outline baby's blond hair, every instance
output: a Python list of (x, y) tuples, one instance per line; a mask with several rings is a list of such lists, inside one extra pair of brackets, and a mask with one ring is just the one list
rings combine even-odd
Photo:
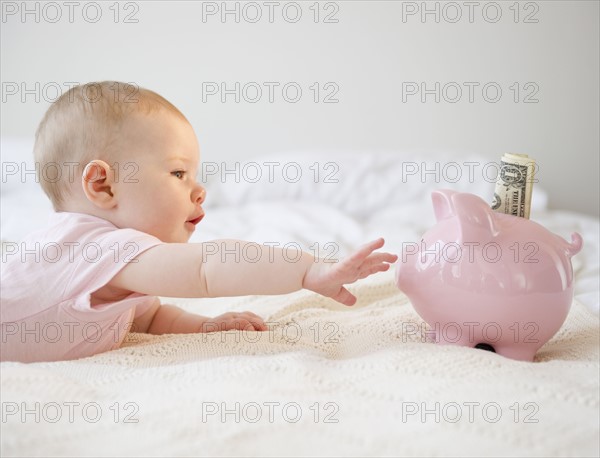
[(84, 84), (72, 88), (63, 94), (50, 106), (37, 129), (34, 150), (34, 155), (39, 182), (56, 211), (60, 211), (72, 189), (73, 184), (78, 185), (86, 164), (93, 159), (101, 159), (110, 164), (120, 159), (117, 155), (121, 124), (126, 117), (135, 113), (150, 114), (160, 110), (166, 110), (188, 122), (184, 115), (173, 105), (157, 93), (131, 84), (114, 81), (104, 81)]

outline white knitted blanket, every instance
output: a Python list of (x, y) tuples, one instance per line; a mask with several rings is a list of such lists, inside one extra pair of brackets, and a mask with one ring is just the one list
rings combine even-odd
[(2, 456), (413, 456), (599, 456), (599, 319), (575, 300), (568, 319), (558, 334), (539, 351), (534, 363), (517, 362), (483, 350), (438, 345), (421, 341), (420, 333), (406, 331), (423, 323), (406, 298), (393, 284), (391, 271), (356, 283), (349, 288), (360, 298), (357, 305), (348, 308), (304, 290), (290, 295), (211, 299), (162, 299), (203, 315), (235, 310), (252, 310), (272, 322), (271, 332), (154, 336), (133, 333), (121, 349), (78, 361), (34, 364), (2, 363)]

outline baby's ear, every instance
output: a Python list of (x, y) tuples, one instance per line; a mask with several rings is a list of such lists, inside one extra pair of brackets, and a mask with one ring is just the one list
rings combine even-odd
[(88, 163), (84, 169), (82, 176), (82, 188), (88, 200), (98, 207), (104, 209), (111, 209), (117, 204), (112, 191), (113, 181), (113, 176), (109, 165), (101, 160), (93, 160)]

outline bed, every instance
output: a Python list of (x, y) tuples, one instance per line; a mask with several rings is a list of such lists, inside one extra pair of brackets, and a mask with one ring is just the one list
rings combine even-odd
[[(305, 290), (279, 296), (254, 296), (208, 299), (160, 298), (164, 302), (206, 315), (242, 310), (251, 310), (267, 320), (271, 331), (259, 334), (239, 332), (154, 336), (131, 332), (120, 349), (75, 361), (27, 364), (8, 362), (1, 363), (2, 431), (1, 456), (542, 456), (599, 456), (599, 219), (565, 210), (549, 210), (542, 182), (535, 186), (531, 218), (567, 239), (573, 230), (583, 235), (584, 249), (573, 259), (576, 282), (574, 299), (567, 321), (553, 339), (539, 351), (533, 363), (514, 361), (483, 350), (433, 344), (419, 333), (407, 332), (407, 324), (422, 329), (423, 323), (404, 294), (395, 287), (392, 270), (372, 276), (348, 287), (360, 300), (349, 308)], [(477, 175), (452, 182), (413, 174), (413, 166), (434, 168), (448, 155), (422, 152), (297, 151), (262, 157), (238, 163), (241, 179), (223, 173), (224, 164), (203, 156), (207, 192), (206, 215), (189, 242), (201, 242), (223, 237), (295, 245), (340, 257), (367, 241), (383, 235), (388, 251), (399, 253), (403, 241), (416, 241), (434, 222), (429, 193), (436, 188), (448, 188), (472, 192), (490, 201), (494, 185)], [(7, 179), (2, 188), (2, 243), (18, 241), (33, 220), (41, 223), (52, 209), (31, 177), (25, 182)], [(31, 139), (3, 139), (2, 161), (30, 162)], [(457, 164), (489, 162), (477, 155), (453, 156)], [(270, 177), (266, 163), (278, 163)], [(286, 175), (276, 172), (291, 162)]]

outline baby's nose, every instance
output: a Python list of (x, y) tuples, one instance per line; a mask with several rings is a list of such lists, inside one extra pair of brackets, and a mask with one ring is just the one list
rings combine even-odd
[(201, 205), (205, 200), (206, 196), (206, 190), (202, 187), (200, 186), (194, 193), (192, 199), (195, 203), (197, 203)]

